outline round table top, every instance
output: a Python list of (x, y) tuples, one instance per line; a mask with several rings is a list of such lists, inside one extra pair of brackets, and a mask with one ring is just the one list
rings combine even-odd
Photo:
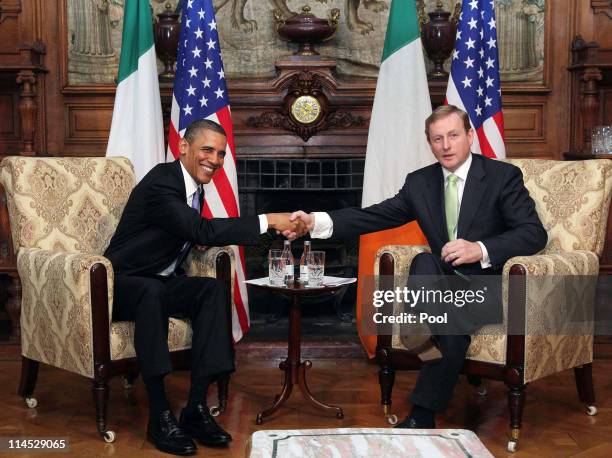
[(337, 291), (344, 287), (348, 286), (348, 284), (332, 285), (323, 285), (319, 287), (310, 287), (295, 281), (292, 286), (273, 286), (268, 283), (262, 284), (247, 283), (248, 285), (277, 292), (284, 294), (311, 295), (325, 293), (332, 293)]

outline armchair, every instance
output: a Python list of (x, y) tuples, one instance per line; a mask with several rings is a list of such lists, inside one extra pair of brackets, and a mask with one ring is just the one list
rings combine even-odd
[[(138, 371), (133, 341), (135, 325), (131, 322), (112, 322), (114, 276), (111, 263), (102, 255), (114, 232), (135, 181), (133, 167), (127, 158), (67, 158), (7, 157), (0, 164), (0, 178), (6, 191), (13, 245), (17, 256), (17, 268), (22, 284), (21, 319), (22, 370), (19, 392), (30, 408), (36, 407), (37, 401), (33, 396), (39, 364), (43, 363), (73, 372), (91, 379), (96, 411), (97, 430), (106, 442), (113, 442), (117, 435), (107, 427), (108, 381), (114, 375), (125, 375), (128, 390)], [(230, 247), (210, 249), (203, 253), (196, 249), (188, 275), (215, 276), (233, 288), (234, 270), (234, 254)], [(184, 364), (188, 357), (192, 335), (189, 320), (170, 318), (168, 340), (175, 364)], [(227, 402), (227, 387), (229, 378), (218, 379), (219, 405), (216, 412), (224, 410)]]
[[(579, 400), (585, 404), (589, 415), (596, 415), (592, 377), (594, 313), (592, 304), (583, 306), (586, 319), (577, 327), (568, 318), (572, 304), (555, 285), (554, 276), (573, 275), (596, 276), (599, 270), (599, 258), (602, 254), (608, 213), (612, 192), (612, 162), (605, 160), (566, 162), (546, 160), (515, 159), (506, 161), (519, 167), (523, 173), (525, 184), (536, 204), (536, 209), (548, 233), (547, 247), (538, 255), (514, 257), (506, 262), (502, 273), (503, 324), (484, 326), (472, 338), (463, 369), (471, 383), (478, 385), (480, 377), (503, 381), (509, 387), (510, 433), (508, 451), (513, 452), (517, 449), (526, 389), (530, 382), (563, 370), (574, 368)], [(376, 354), (380, 369), (381, 404), (390, 422), (397, 421), (390, 411), (395, 371), (399, 369), (417, 369), (422, 364), (417, 357), (407, 352), (397, 326), (391, 336), (378, 336)], [(428, 246), (385, 246), (378, 250), (373, 271), (394, 284), (384, 286), (405, 287), (411, 262), (418, 253), (429, 250)], [(593, 282), (579, 283), (586, 298), (595, 294)], [(560, 335), (549, 335), (541, 330), (552, 323)], [(403, 306), (397, 303), (392, 305), (394, 314), (403, 311)], [(516, 335), (508, 330), (524, 330)]]

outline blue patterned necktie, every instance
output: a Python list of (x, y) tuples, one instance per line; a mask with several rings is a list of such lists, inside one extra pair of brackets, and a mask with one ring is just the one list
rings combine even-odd
[[(177, 257), (176, 263), (174, 269), (175, 274), (178, 272), (186, 258), (193, 245), (190, 241), (186, 241)], [(203, 191), (202, 187), (198, 186), (197, 190), (193, 194), (191, 205), (191, 207), (201, 214), (202, 195)]]

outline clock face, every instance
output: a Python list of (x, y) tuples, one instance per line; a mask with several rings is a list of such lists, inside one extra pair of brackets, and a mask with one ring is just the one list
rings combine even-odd
[(319, 101), (315, 97), (308, 95), (304, 95), (297, 98), (291, 105), (291, 113), (295, 120), (302, 124), (310, 124), (316, 121), (319, 117), (321, 113), (321, 106)]

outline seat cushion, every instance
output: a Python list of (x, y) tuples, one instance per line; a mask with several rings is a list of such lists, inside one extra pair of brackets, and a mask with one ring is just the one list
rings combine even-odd
[[(112, 322), (110, 331), (111, 337), (110, 344), (111, 356), (111, 360), (117, 360), (136, 357), (134, 345), (134, 323), (126, 321)], [(189, 320), (185, 319), (170, 318), (169, 322), (168, 345), (171, 352), (183, 350), (191, 348), (192, 336), (192, 329)]]

